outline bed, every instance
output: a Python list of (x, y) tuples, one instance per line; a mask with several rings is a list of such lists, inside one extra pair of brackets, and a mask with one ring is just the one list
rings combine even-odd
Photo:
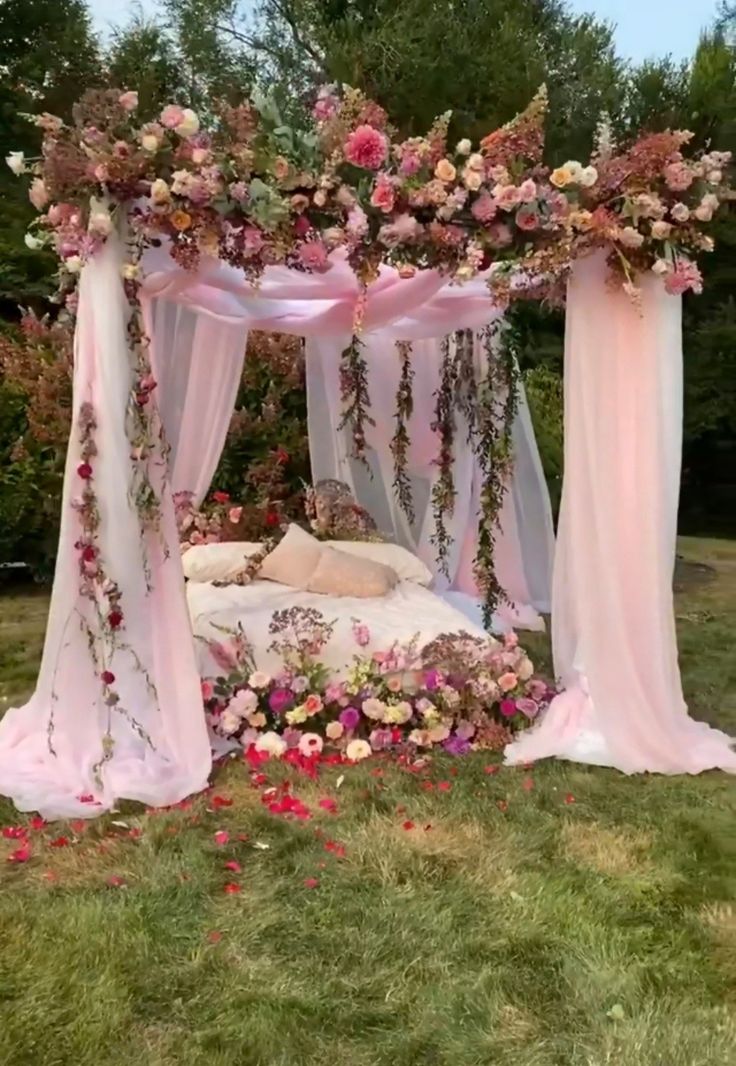
[[(297, 607), (319, 610), (327, 623), (334, 623), (333, 635), (319, 657), (337, 680), (345, 675), (355, 655), (387, 650), (396, 642), (406, 642), (417, 636), (420, 648), (442, 634), (465, 632), (480, 637), (486, 636), (482, 627), (434, 591), (410, 581), (400, 581), (388, 595), (376, 598), (333, 597), (302, 591), (270, 581), (256, 580), (247, 586), (191, 582), (187, 586), (187, 599), (196, 642), (199, 668), (201, 677), (211, 677), (223, 672), (213, 659), (207, 645), (207, 641), (222, 641), (226, 632), (241, 626), (252, 647), (257, 669), (273, 674), (282, 666), (279, 655), (268, 649), (273, 639), (268, 628), (275, 611)], [(355, 621), (367, 627), (367, 644), (362, 649), (358, 647), (353, 631)]]

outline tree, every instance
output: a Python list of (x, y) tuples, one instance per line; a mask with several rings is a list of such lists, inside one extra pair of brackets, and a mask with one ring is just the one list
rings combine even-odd
[[(69, 118), (73, 103), (87, 86), (97, 83), (102, 76), (97, 43), (92, 33), (88, 11), (83, 0), (1, 0), (0, 5), (0, 69), (4, 70), (0, 84), (0, 160), (15, 149), (31, 155), (38, 153), (40, 142), (38, 131), (22, 117), (23, 113), (51, 112)], [(26, 249), (23, 242), (25, 228), (33, 214), (21, 185), (3, 165), (0, 171), (0, 211), (4, 220), (0, 239), (0, 310), (11, 315), (18, 303), (43, 296), (49, 291), (50, 260)]]

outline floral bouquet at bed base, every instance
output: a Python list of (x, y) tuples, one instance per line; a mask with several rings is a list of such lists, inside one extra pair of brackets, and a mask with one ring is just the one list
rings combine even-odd
[(305, 756), (319, 754), (328, 744), (357, 762), (374, 752), (410, 748), (425, 750), (438, 748), (459, 756), (475, 748), (501, 749), (509, 742), (513, 731), (527, 727), (547, 705), (552, 695), (546, 682), (534, 676), (534, 666), (513, 632), (502, 641), (459, 634), (441, 636), (420, 649), (415, 641), (395, 644), (384, 651), (365, 651), (372, 640), (367, 627), (355, 619), (353, 629), (356, 650), (352, 666), (341, 679), (332, 675), (319, 658), (334, 629), (316, 609), (293, 608), (275, 612), (269, 628), (274, 640), (269, 648), (283, 660), (283, 667), (276, 676), (257, 670), (252, 649), (242, 629), (225, 633), (223, 640), (207, 642), (209, 653), (224, 673), (202, 681), (202, 692), (210, 727), (219, 735), (238, 740), (246, 748), (278, 757), (294, 747)]

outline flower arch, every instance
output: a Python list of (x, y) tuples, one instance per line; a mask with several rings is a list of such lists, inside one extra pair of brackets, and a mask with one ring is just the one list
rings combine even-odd
[[(425, 137), (399, 139), (383, 109), (354, 89), (324, 88), (317, 97), (310, 129), (287, 128), (268, 99), (218, 109), (211, 129), (204, 131), (195, 112), (170, 104), (154, 122), (138, 123), (136, 92), (92, 92), (79, 101), (71, 126), (46, 113), (35, 120), (45, 133), (41, 160), (27, 161), (17, 152), (7, 160), (14, 171), (31, 175), (30, 197), (39, 214), (26, 239), (32, 247), (52, 243), (60, 260), (60, 298), (71, 312), (79, 310), (78, 345), (107, 335), (111, 358), (129, 385), (123, 418), (128, 450), (130, 512), (124, 517), (142, 550), (141, 583), (128, 606), (105, 538), (111, 510), (100, 505), (97, 485), (112, 473), (104, 461), (104, 419), (94, 373), (76, 382), (75, 420), (67, 478), (75, 484), (66, 531), (74, 524), (80, 624), (90, 652), (93, 676), (107, 716), (91, 778), (102, 793), (115, 794), (113, 721), (122, 718), (143, 747), (143, 762), (156, 745), (118, 687), (118, 662), (131, 663), (140, 676), (130, 691), (158, 705), (164, 698), (128, 636), (128, 614), (140, 619), (144, 597), (159, 605), (163, 624), (171, 578), (167, 568), (173, 513), (167, 482), (167, 447), (158, 410), (143, 297), (147, 261), (158, 251), (189, 275), (217, 261), (237, 270), (255, 293), (268, 268), (285, 267), (301, 275), (329, 278), (338, 260), (347, 261), (357, 282), (349, 342), (342, 353), (342, 401), (357, 457), (363, 453), (370, 408), (361, 335), (374, 286), (388, 267), (405, 283), (431, 273), (457, 285), (483, 279), (490, 300), (558, 299), (576, 263), (606, 259), (609, 287), (622, 290), (644, 315), (652, 284), (660, 276), (666, 293), (700, 292), (702, 281), (693, 257), (713, 247), (706, 226), (731, 194), (726, 171), (731, 155), (713, 150), (686, 159), (687, 132), (647, 134), (626, 150), (616, 150), (604, 125), (591, 160), (549, 169), (542, 162), (546, 94), (543, 88), (518, 117), (474, 146), (468, 139), (448, 145), (449, 114), (439, 117)], [(436, 412), (441, 474), (435, 506), (438, 553), (444, 553), (442, 517), (452, 505), (453, 409), (463, 403), (472, 414), (484, 476), (477, 569), (490, 612), (500, 594), (493, 569), (493, 534), (508, 469), (515, 391), (514, 332), (491, 328), (487, 336), (488, 374), (473, 394), (463, 364), (461, 343), (445, 359)], [(411, 508), (402, 469), (411, 387), (411, 348), (404, 340), (394, 453), (397, 491), (404, 507)], [(47, 666), (50, 706), (39, 709), (46, 733), (46, 756), (55, 752), (57, 684), (68, 620), (54, 620), (60, 660)], [(195, 739), (197, 769), (174, 776), (173, 793), (202, 778), (201, 734)], [(122, 286), (127, 306), (102, 324), (100, 300), (116, 302)], [(173, 764), (192, 768), (192, 753), (179, 750)], [(164, 772), (155, 759), (142, 776)]]

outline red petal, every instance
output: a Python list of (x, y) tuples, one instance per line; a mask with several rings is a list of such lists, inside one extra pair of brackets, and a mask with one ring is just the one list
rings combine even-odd
[(226, 883), (223, 890), (227, 894), (238, 894), (241, 890), (240, 886), (236, 883)]
[(70, 827), (75, 833), (79, 834), (84, 832), (87, 827), (88, 823), (84, 820), (79, 819), (70, 822)]
[(211, 943), (217, 943), (221, 941), (222, 937), (222, 933), (218, 931), (214, 930), (207, 933), (207, 940)]
[(117, 888), (124, 887), (126, 883), (122, 877), (114, 875), (109, 877), (106, 883), (108, 886)]
[(576, 802), (574, 795), (568, 793), (565, 797), (564, 803), (568, 805), (573, 804)]
[(212, 798), (211, 805), (214, 809), (218, 809), (233, 806), (233, 799), (217, 795)]
[(319, 887), (319, 880), (316, 878), (306, 878), (304, 881), (304, 886), (311, 889)]
[(242, 868), (239, 862), (235, 860), (231, 860), (224, 863), (224, 868), (230, 871), (238, 873), (241, 872)]
[(215, 843), (221, 846), (227, 844), (230, 838), (228, 831), (221, 831), (214, 832), (214, 839)]
[(484, 771), (486, 774), (491, 775), (498, 773), (500, 769), (500, 764), (495, 764), (484, 767)]
[(27, 845), (14, 851), (8, 856), (7, 861), (13, 863), (25, 863), (31, 858), (31, 847)]
[(38, 816), (34, 816), (29, 823), (31, 829), (36, 830), (40, 830), (46, 827), (47, 823), (44, 819)]
[(3, 838), (8, 839), (24, 839), (26, 835), (26, 829), (23, 827), (3, 827), (2, 834)]
[(403, 823), (403, 829), (408, 831), (414, 829), (415, 827), (414, 823), (412, 821), (408, 820)]
[(56, 847), (56, 848), (69, 846), (70, 840), (65, 836), (61, 836), (49, 842), (51, 847)]
[(522, 784), (522, 788), (526, 791), (532, 791), (534, 788), (534, 781), (532, 777), (528, 776), (524, 778)]
[(324, 798), (319, 801), (318, 806), (323, 809), (332, 813), (337, 813), (337, 804), (335, 800), (328, 797), (329, 798)]
[(451, 790), (452, 786), (451, 782), (447, 781), (440, 781), (437, 785), (438, 790), (446, 792)]

